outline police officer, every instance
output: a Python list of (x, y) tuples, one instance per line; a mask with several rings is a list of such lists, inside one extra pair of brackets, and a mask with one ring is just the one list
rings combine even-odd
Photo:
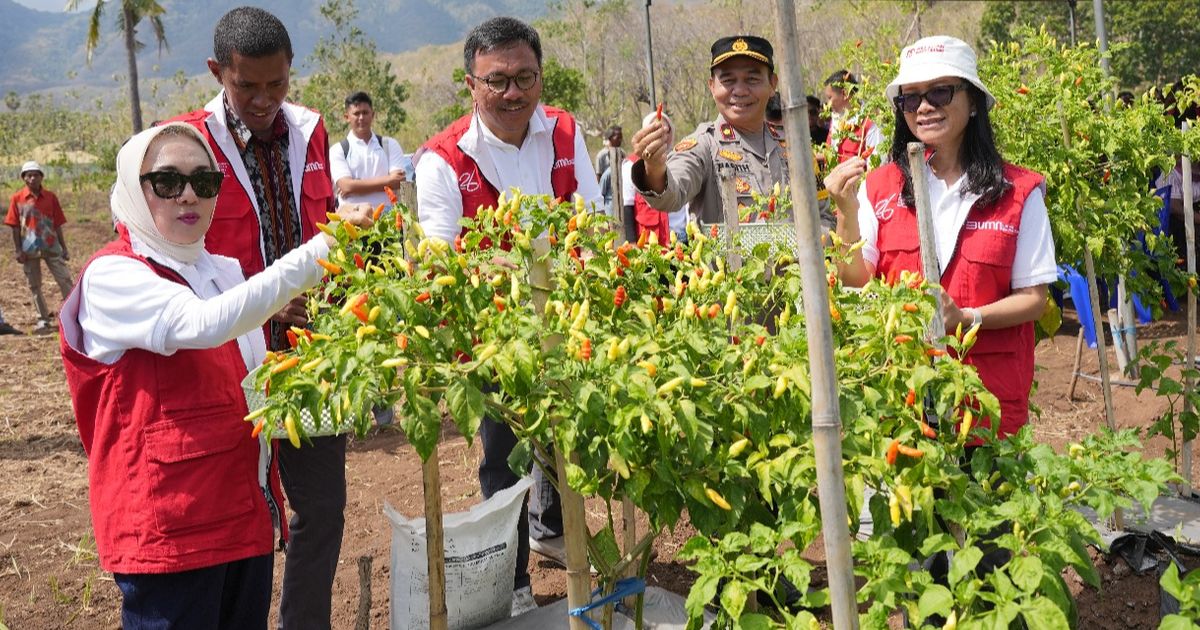
[(765, 116), (769, 98), (775, 93), (778, 77), (774, 71), (772, 46), (765, 38), (747, 35), (721, 38), (712, 45), (708, 86), (719, 111), (718, 119), (700, 125), (696, 131), (671, 148), (668, 143), (669, 131), (663, 123), (655, 121), (638, 131), (633, 140), (634, 153), (642, 158), (632, 166), (632, 183), (651, 207), (670, 213), (687, 203), (701, 223), (724, 222), (717, 169), (727, 165), (733, 169), (739, 205), (752, 204), (751, 192), (766, 193), (778, 182), (787, 185), (789, 155), (782, 127), (768, 125)]

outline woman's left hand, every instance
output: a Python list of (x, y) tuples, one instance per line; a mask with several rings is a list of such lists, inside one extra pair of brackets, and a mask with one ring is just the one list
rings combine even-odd
[(944, 324), (944, 328), (948, 333), (954, 331), (958, 326), (961, 323), (965, 329), (970, 327), (974, 318), (958, 306), (948, 293), (943, 290), (941, 292), (941, 313)]

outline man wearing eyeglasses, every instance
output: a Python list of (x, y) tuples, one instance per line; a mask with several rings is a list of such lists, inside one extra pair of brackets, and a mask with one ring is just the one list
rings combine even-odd
[[(214, 30), (214, 55), (206, 63), (222, 89), (204, 108), (175, 118), (194, 126), (208, 139), (224, 178), (205, 245), (210, 252), (238, 259), (247, 278), (314, 236), (317, 223), (326, 221), (325, 213), (334, 209), (333, 188), (327, 163), (329, 150), (327, 133), (320, 113), (287, 102), (293, 50), (289, 34), (277, 16), (259, 8), (239, 6), (220, 18)], [(294, 448), (285, 441), (276, 442), (282, 481), (292, 512), (280, 599), (280, 627), (322, 629), (331, 627), (331, 594), (344, 529), (346, 436), (313, 437), (303, 448)], [(269, 350), (288, 349), (287, 328), (307, 325), (306, 300), (301, 295), (272, 317), (265, 329)]]
[[(539, 104), (542, 88), (542, 51), (539, 34), (527, 24), (510, 17), (497, 17), (483, 22), (469, 33), (464, 48), (465, 82), (474, 100), (474, 109), (428, 141), (415, 156), (419, 221), (426, 234), (451, 242), (463, 231), (458, 219), (473, 216), (478, 208), (496, 205), (499, 193), (515, 187), (528, 194), (544, 194), (569, 199), (578, 192), (587, 203), (599, 203), (601, 194), (580, 128), (568, 112)], [(563, 565), (566, 547), (562, 544), (562, 518), (558, 495), (536, 466), (527, 520), (523, 514), (518, 526), (518, 552), (513, 601), (514, 616), (535, 607), (528, 572), (528, 557), (530, 548)], [(479, 471), (481, 489), (487, 497), (519, 481), (506, 461), (517, 441), (508, 425), (485, 418), (479, 431), (484, 452)]]
[(765, 194), (776, 184), (787, 185), (789, 152), (782, 128), (766, 123), (766, 109), (779, 81), (773, 63), (773, 48), (765, 38), (747, 35), (720, 38), (711, 47), (709, 88), (720, 114), (715, 121), (703, 123), (691, 134), (671, 147), (670, 130), (664, 121), (652, 121), (633, 137), (633, 153), (641, 158), (632, 166), (631, 179), (636, 189), (650, 207), (666, 212), (673, 212), (686, 204), (701, 223), (724, 223), (724, 215), (721, 197), (719, 171), (728, 168), (734, 172), (738, 205), (753, 204), (752, 193)]

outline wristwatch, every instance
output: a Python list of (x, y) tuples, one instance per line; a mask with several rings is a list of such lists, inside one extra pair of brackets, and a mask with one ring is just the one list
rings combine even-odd
[(970, 308), (968, 309), (962, 309), (965, 311), (969, 311), (972, 316), (971, 327), (981, 326), (983, 322), (983, 317), (981, 311), (975, 308)]

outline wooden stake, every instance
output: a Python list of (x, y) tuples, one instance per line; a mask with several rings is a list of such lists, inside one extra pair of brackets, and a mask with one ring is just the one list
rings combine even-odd
[(616, 147), (609, 147), (607, 151), (609, 159), (610, 178), (612, 203), (612, 229), (616, 231), (617, 237), (615, 245), (619, 246), (629, 239), (624, 224), (623, 184), (622, 179), (623, 167)]
[[(559, 450), (555, 447), (554, 454), (563, 519), (567, 566), (567, 596), (569, 609), (585, 606), (590, 602), (591, 579), (590, 566), (587, 556), (588, 532), (583, 497), (567, 484), (566, 465), (567, 461)], [(544, 259), (550, 248), (548, 237), (542, 236), (533, 240), (533, 261), (530, 267), (529, 278), (535, 310), (539, 315), (543, 314), (550, 290), (549, 285), (550, 280), (549, 263)], [(571, 616), (569, 620), (570, 630), (590, 630), (583, 618)], [(551, 349), (561, 341), (561, 335), (543, 338), (542, 344), (544, 349)], [(571, 461), (578, 464), (578, 455), (571, 454)]]
[[(934, 222), (929, 198), (928, 183), (924, 177), (925, 167), (925, 145), (920, 142), (911, 142), (906, 146), (917, 214), (923, 277), (931, 284), (941, 284), (941, 270), (936, 248)], [(927, 331), (930, 341), (939, 347), (941, 338), (945, 336), (945, 323), (941, 316), (942, 298), (942, 290), (930, 288), (937, 302), (937, 308)]]
[(1074, 400), (1076, 387), (1080, 374), (1082, 356), (1085, 343), (1085, 334), (1082, 325), (1078, 331), (1076, 348), (1071, 379), (1069, 384), (1068, 395), (1068, 400)]
[(732, 166), (726, 163), (719, 163), (718, 168), (718, 177), (720, 181), (720, 192), (725, 228), (724, 238), (725, 242), (727, 265), (730, 271), (736, 271), (742, 267), (742, 256), (735, 248), (735, 237), (739, 230), (740, 222), (736, 188), (736, 178)]
[[(1182, 200), (1183, 198), (1187, 269), (1190, 277), (1194, 277), (1197, 269), (1195, 237), (1192, 179), (1192, 164), (1189, 155), (1182, 155), (1181, 166), (1183, 181)], [(1187, 369), (1196, 367), (1196, 349), (1197, 297), (1189, 282), (1188, 294), (1187, 339)], [(1182, 449), (1180, 474), (1184, 480), (1180, 488), (1182, 496), (1190, 497), (1192, 492), (1193, 445), (1191, 440), (1184, 442)], [(1185, 378), (1184, 414), (1191, 412), (1190, 395), (1196, 386), (1191, 376)], [(1182, 124), (1182, 131), (1186, 133), (1190, 124), (1185, 120)]]
[(369, 555), (364, 555), (359, 557), (357, 561), (360, 592), (355, 625), (355, 630), (369, 630), (370, 623), (371, 595), (371, 568), (373, 558)]
[(429, 458), (422, 465), (426, 527), (429, 603), (429, 630), (447, 630), (448, 624), (445, 591), (444, 540), (438, 451), (436, 446)]
[[(835, 630), (857, 630), (858, 614), (845, 492), (840, 416), (827, 285), (813, 160), (792, 158), (789, 162), (789, 178), (794, 206), (793, 216), (797, 235), (796, 260), (801, 272), (811, 376), (813, 438), (820, 509), (823, 527), (833, 623)], [(773, 4), (781, 72), (781, 98), (788, 144), (797, 152), (807, 151), (811, 144), (807, 121), (808, 111), (803, 80), (804, 68), (799, 56), (800, 46), (796, 26), (795, 4), (793, 0), (776, 0)]]

